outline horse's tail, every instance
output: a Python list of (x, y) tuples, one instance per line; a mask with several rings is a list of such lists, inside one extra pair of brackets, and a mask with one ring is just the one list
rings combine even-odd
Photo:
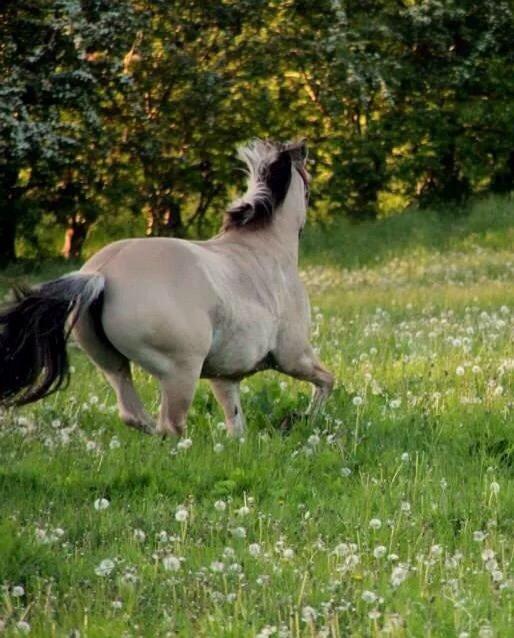
[(68, 379), (69, 373), (66, 343), (75, 322), (81, 313), (104, 292), (105, 279), (101, 274), (76, 272), (45, 283), (33, 288), (16, 287), (14, 291), (15, 300), (0, 309), (0, 406), (23, 405), (37, 400), (57, 390)]

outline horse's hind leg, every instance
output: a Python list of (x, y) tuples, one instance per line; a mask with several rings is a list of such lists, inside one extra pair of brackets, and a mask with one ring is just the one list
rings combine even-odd
[(224, 412), (226, 426), (229, 433), (234, 436), (243, 436), (245, 425), (245, 420), (240, 401), (240, 385), (238, 381), (234, 381), (223, 379), (210, 379), (212, 389), (217, 400), (221, 406)]
[(187, 413), (193, 398), (196, 386), (200, 376), (203, 360), (187, 359), (181, 362), (174, 361), (170, 363), (169, 371), (164, 375), (160, 375), (161, 393), (161, 407), (156, 432), (163, 435), (181, 435), (185, 430)]
[(148, 433), (153, 433), (155, 425), (152, 418), (146, 411), (135, 389), (133, 384), (129, 360), (117, 350), (110, 343), (102, 334), (98, 334), (93, 318), (87, 313), (80, 318), (74, 329), (74, 336), (81, 347), (103, 373), (109, 383), (115, 391), (120, 419), (129, 426)]

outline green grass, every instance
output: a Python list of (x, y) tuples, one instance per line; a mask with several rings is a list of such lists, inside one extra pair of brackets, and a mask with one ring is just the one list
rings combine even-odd
[[(275, 428), (286, 411), (308, 405), (309, 387), (273, 373), (259, 374), (243, 384), (248, 431), (244, 441), (229, 440), (219, 426), (221, 414), (205, 384), (200, 384), (189, 419), (190, 448), (138, 434), (119, 424), (111, 391), (83, 354), (70, 346), (74, 374), (69, 388), (34, 406), (0, 415), (0, 584), (4, 585), (0, 613), (6, 636), (21, 633), (27, 621), (32, 636), (121, 636), (204, 636), (208, 637), (293, 636), (511, 636), (514, 619), (513, 531), (514, 523), (514, 431), (513, 424), (514, 318), (514, 204), (506, 200), (488, 200), (452, 222), (434, 213), (413, 213), (364, 226), (336, 225), (324, 234), (312, 229), (307, 237), (302, 269), (313, 300), (314, 342), (339, 383), (316, 430), (302, 422), (286, 437)], [(147, 374), (137, 370), (136, 381), (149, 408), (157, 410), (157, 391)], [(62, 272), (59, 264), (29, 273), (36, 280)], [(110, 504), (98, 512), (93, 503), (104, 497)], [(181, 507), (187, 511), (186, 521), (175, 519)]]

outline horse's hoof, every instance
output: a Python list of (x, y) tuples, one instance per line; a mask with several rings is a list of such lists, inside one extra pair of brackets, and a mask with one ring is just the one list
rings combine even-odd
[(302, 413), (296, 411), (292, 411), (285, 416), (280, 423), (279, 430), (282, 434), (287, 435), (291, 430), (294, 424), (298, 422), (303, 417)]

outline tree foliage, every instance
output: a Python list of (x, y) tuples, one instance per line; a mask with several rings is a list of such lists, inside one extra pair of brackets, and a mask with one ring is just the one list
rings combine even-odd
[(79, 256), (87, 233), (98, 219), (108, 225), (128, 214), (144, 219), (147, 234), (201, 235), (211, 231), (240, 177), (232, 157), (237, 144), (252, 137), (308, 137), (314, 161), (316, 204), (333, 215), (344, 214), (356, 219), (376, 218), (385, 195), (399, 196), (404, 205), (414, 202), (461, 201), (474, 192), (512, 190), (514, 182), (514, 12), (512, 1), (444, 0), (285, 0), (225, 0), (221, 2), (157, 0), (5, 0), (0, 8), (0, 193), (0, 264), (16, 258), (16, 237), (40, 249), (37, 231), (44, 213), (66, 232), (65, 255)]

